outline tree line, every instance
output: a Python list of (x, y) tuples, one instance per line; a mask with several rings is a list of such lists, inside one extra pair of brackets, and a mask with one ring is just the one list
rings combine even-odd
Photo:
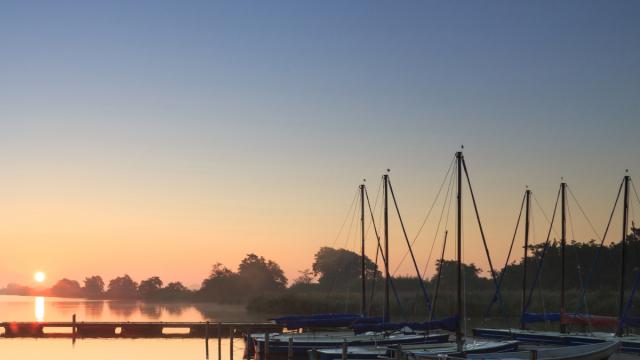
[[(342, 311), (345, 297), (356, 298), (361, 282), (361, 255), (348, 250), (322, 247), (315, 254), (314, 261), (309, 269), (301, 270), (299, 276), (290, 283), (278, 263), (255, 254), (248, 254), (240, 263), (235, 271), (219, 263), (214, 264), (208, 277), (204, 279), (199, 289), (189, 289), (179, 282), (164, 283), (158, 276), (153, 276), (138, 283), (128, 275), (118, 276), (107, 283), (99, 276), (89, 276), (81, 282), (63, 278), (47, 290), (37, 290), (13, 284), (1, 289), (0, 293), (19, 295), (44, 295), (64, 297), (81, 297), (93, 299), (139, 299), (149, 301), (197, 301), (227, 303), (248, 303), (251, 310), (273, 312), (284, 312), (292, 308), (308, 309), (312, 311)], [(599, 248), (599, 244), (592, 240), (588, 242), (571, 241), (566, 248), (567, 288), (575, 292), (585, 286), (588, 277), (590, 290), (616, 292), (618, 287), (620, 274), (619, 263), (621, 247), (618, 242)], [(489, 303), (496, 288), (488, 273), (472, 263), (463, 265), (466, 291), (479, 293), (477, 302)], [(555, 240), (547, 248), (538, 283), (546, 293), (559, 290), (560, 246)], [(640, 264), (640, 229), (633, 228), (627, 239), (627, 262), (630, 268), (626, 273), (625, 283), (628, 288), (632, 286)], [(518, 258), (507, 265), (502, 280), (502, 289), (506, 292), (518, 292), (522, 285), (523, 260)], [(402, 297), (412, 299), (414, 306), (420, 306), (418, 277), (413, 276), (392, 277), (394, 288)], [(440, 289), (443, 294), (454, 292), (456, 284), (456, 264), (453, 260), (436, 261), (436, 269), (440, 269)], [(371, 294), (371, 299), (379, 304), (382, 287), (382, 275), (379, 266), (369, 258), (365, 257), (367, 288), (377, 294)], [(531, 286), (543, 253), (543, 244), (530, 246), (530, 255), (527, 259), (529, 278), (527, 286)], [(432, 277), (423, 280), (425, 287), (433, 295), (438, 276), (437, 271)], [(591, 271), (593, 261), (599, 252), (599, 260), (597, 268)], [(500, 269), (495, 269), (497, 276), (501, 276)]]

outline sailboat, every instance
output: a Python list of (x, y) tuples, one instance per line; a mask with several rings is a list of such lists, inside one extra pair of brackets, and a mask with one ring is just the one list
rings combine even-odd
[[(597, 316), (589, 314), (569, 313), (565, 312), (565, 266), (566, 222), (566, 183), (562, 182), (560, 187), (559, 194), (561, 201), (561, 219), (562, 223), (561, 238), (561, 290), (560, 309), (559, 313), (536, 314), (527, 312), (526, 287), (529, 208), (530, 190), (526, 192), (525, 250), (523, 265), (523, 275), (521, 329), (501, 329), (479, 328), (473, 329), (474, 336), (497, 339), (515, 339), (529, 343), (562, 345), (595, 344), (609, 342), (621, 339), (620, 350), (624, 352), (640, 353), (640, 335), (623, 335), (624, 322), (626, 318), (624, 288), (626, 261), (625, 252), (628, 229), (629, 192), (630, 176), (625, 175), (619, 189), (611, 216), (614, 212), (620, 196), (620, 192), (624, 189), (622, 229), (622, 245), (621, 274), (619, 296), (619, 314), (617, 319), (605, 316)], [(566, 328), (568, 324), (611, 326), (617, 329), (616, 333), (597, 332), (589, 333), (567, 333)], [(526, 323), (537, 321), (560, 321), (560, 331), (541, 331), (527, 330)], [(629, 305), (635, 293), (637, 282), (629, 299)], [(611, 217), (605, 235), (605, 238), (611, 221)], [(547, 244), (550, 239), (547, 235)]]
[[(519, 342), (514, 340), (491, 341), (474, 339), (466, 339), (462, 330), (460, 319), (463, 315), (463, 302), (462, 285), (463, 281), (462, 260), (462, 171), (464, 170), (483, 239), (484, 235), (470, 181), (462, 152), (458, 151), (455, 155), (457, 177), (456, 218), (456, 230), (457, 252), (456, 256), (457, 270), (457, 289), (456, 312), (455, 316), (444, 321), (440, 320), (440, 326), (444, 325), (455, 334), (455, 341), (435, 344), (397, 344), (393, 346), (353, 347), (346, 346), (341, 349), (317, 349), (309, 351), (309, 360), (329, 360), (341, 358), (358, 359), (370, 359), (379, 357), (404, 358), (426, 354), (434, 355), (451, 354), (491, 353), (516, 350)], [(421, 324), (425, 326), (435, 326), (439, 321), (430, 321)], [(370, 325), (364, 325), (359, 328), (366, 329)], [(486, 241), (483, 241), (488, 254)], [(385, 235), (387, 230), (385, 221)]]
[[(378, 247), (381, 251), (385, 267), (385, 291), (383, 317), (367, 317), (366, 295), (365, 240), (365, 197), (368, 201), (365, 184), (359, 185), (360, 199), (361, 256), (361, 314), (325, 314), (279, 317), (271, 320), (287, 329), (306, 329), (311, 331), (299, 333), (294, 332), (269, 334), (268, 339), (265, 334), (255, 334), (245, 337), (245, 358), (255, 357), (257, 360), (265, 358), (268, 352), (270, 358), (307, 358), (307, 350), (330, 348), (342, 346), (381, 346), (403, 344), (427, 344), (447, 342), (450, 334), (444, 333), (429, 333), (420, 328), (423, 324), (418, 324), (414, 326), (389, 327), (390, 312), (389, 299), (390, 286), (388, 240), (388, 197), (390, 186), (388, 173), (382, 177), (384, 188), (384, 219), (385, 223), (384, 242), (384, 251), (378, 240)], [(375, 326), (373, 330), (363, 329), (368, 326)], [(373, 226), (379, 241), (378, 233), (374, 222)], [(426, 297), (426, 291), (420, 278), (421, 284)], [(312, 329), (323, 329), (320, 333)], [(370, 203), (369, 208), (373, 220)]]
[(468, 354), (463, 357), (457, 356), (439, 356), (436, 358), (428, 355), (424, 356), (417, 356), (410, 359), (450, 359), (454, 360), (461, 359), (486, 360), (528, 360), (532, 359), (541, 360), (598, 360), (607, 359), (620, 349), (620, 340), (614, 340), (601, 343), (552, 348), (535, 349), (511, 352), (480, 354)]

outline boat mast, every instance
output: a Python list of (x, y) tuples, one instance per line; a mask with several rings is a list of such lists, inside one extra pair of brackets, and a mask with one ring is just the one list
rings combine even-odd
[(383, 185), (384, 207), (384, 250), (385, 258), (384, 256), (385, 272), (385, 292), (383, 318), (384, 322), (389, 322), (390, 320), (389, 287), (390, 283), (389, 260), (389, 242), (388, 209), (388, 174), (383, 174)]
[(461, 328), (462, 314), (463, 310), (462, 299), (462, 238), (461, 234), (462, 224), (462, 162), (463, 156), (461, 151), (456, 152), (457, 170), (457, 206), (456, 229), (457, 253), (457, 312), (456, 341), (459, 352), (462, 350), (462, 338), (463, 336)]
[(561, 288), (560, 311), (560, 332), (565, 334), (566, 330), (566, 326), (562, 323), (562, 319), (564, 315), (565, 311), (565, 258), (566, 236), (566, 183), (561, 181)]
[(364, 183), (360, 185), (360, 191), (361, 223), (361, 297), (361, 315), (364, 316), (366, 315), (366, 289), (365, 248), (365, 209), (364, 205), (365, 195), (365, 187)]
[(624, 180), (624, 195), (623, 212), (621, 248), (621, 261), (620, 280), (619, 303), (619, 325), (616, 334), (617, 336), (621, 336), (624, 330), (622, 326), (624, 311), (624, 294), (626, 260), (626, 239), (628, 227), (629, 187), (629, 182), (630, 178), (629, 175), (625, 175)]
[[(528, 254), (529, 238), (530, 216), (530, 202), (531, 190), (527, 189), (525, 193), (525, 222), (524, 245), (523, 267), (522, 288), (522, 318), (524, 318), (524, 315), (526, 303), (527, 271), (527, 262)], [(521, 328), (523, 331), (526, 327), (525, 323), (521, 321)]]

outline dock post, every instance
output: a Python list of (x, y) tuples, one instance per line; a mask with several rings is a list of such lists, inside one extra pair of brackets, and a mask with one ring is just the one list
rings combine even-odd
[(348, 348), (347, 341), (345, 338), (342, 345), (342, 360), (347, 360), (347, 356)]
[(269, 346), (270, 348), (269, 339), (269, 332), (265, 332), (264, 343), (265, 348), (264, 353), (264, 359), (260, 359), (263, 360), (269, 360)]
[[(251, 335), (251, 328), (249, 328), (246, 333), (245, 336), (246, 336), (245, 345), (245, 349), (243, 359), (249, 360), (250, 358), (251, 357), (247, 354), (251, 354), (250, 353), (248, 349), (253, 346), (253, 343)], [(255, 354), (254, 352), (254, 356), (255, 358)]]
[(72, 344), (75, 345), (77, 332), (76, 327), (76, 315), (75, 312), (72, 316)]
[(538, 357), (537, 350), (533, 349), (535, 350), (531, 350), (530, 355), (530, 359), (533, 360), (537, 360)]
[(234, 356), (234, 334), (235, 330), (232, 326), (230, 329), (230, 334), (229, 338), (230, 344), (230, 360), (233, 360)]
[(222, 352), (221, 348), (222, 346), (221, 342), (222, 332), (222, 323), (220, 322), (218, 322), (218, 360), (222, 360)]
[(293, 342), (293, 338), (291, 335), (288, 339), (288, 360), (293, 360)]
[(205, 329), (204, 334), (205, 332), (205, 348), (206, 360), (209, 360), (209, 321), (206, 321), (205, 325)]

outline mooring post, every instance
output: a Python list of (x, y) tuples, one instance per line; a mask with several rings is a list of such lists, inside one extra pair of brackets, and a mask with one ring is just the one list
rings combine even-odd
[[(250, 359), (249, 352), (246, 350), (253, 346), (253, 344), (251, 332), (251, 328), (248, 328), (246, 334), (245, 333), (246, 338), (245, 343), (245, 350), (244, 354), (248, 357), (244, 357), (243, 355), (243, 359), (245, 359), (249, 360)], [(254, 357), (256, 356), (254, 352)]]
[(264, 355), (264, 359), (261, 360), (268, 360), (269, 358), (269, 346), (270, 348), (269, 341), (269, 332), (267, 332), (265, 333), (264, 342), (264, 348), (265, 346)]
[(342, 360), (347, 360), (347, 356), (348, 348), (347, 341), (345, 338), (342, 345)]
[(291, 335), (288, 340), (288, 360), (293, 360), (293, 338)]
[(530, 355), (530, 360), (537, 360), (538, 356), (536, 355), (538, 355), (537, 350), (531, 350)]
[(229, 343), (230, 341), (230, 355), (229, 359), (232, 360), (233, 360), (234, 350), (234, 334), (235, 330), (232, 326), (230, 329)]
[(222, 332), (222, 323), (220, 322), (218, 322), (218, 335), (217, 333), (218, 339), (218, 360), (222, 360), (222, 346), (221, 342)]
[(205, 332), (204, 330), (205, 336), (205, 348), (206, 360), (210, 359), (209, 358), (209, 321), (206, 321), (205, 326)]
[(76, 315), (75, 312), (72, 316), (72, 345), (75, 345), (77, 332), (76, 327)]

